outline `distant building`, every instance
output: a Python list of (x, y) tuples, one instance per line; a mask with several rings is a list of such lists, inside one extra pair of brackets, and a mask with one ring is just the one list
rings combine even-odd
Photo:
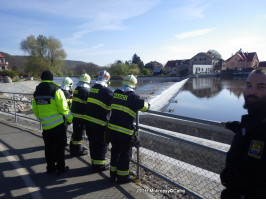
[(152, 75), (158, 75), (162, 74), (162, 68), (155, 68), (154, 70), (153, 68)]
[(165, 68), (165, 72), (168, 74), (177, 75), (182, 75), (186, 74), (188, 70), (189, 64), (190, 59), (185, 59), (183, 60), (174, 60), (168, 61), (164, 67)]
[(261, 61), (263, 62), (259, 62), (259, 67), (266, 67), (266, 61)]
[[(190, 63), (188, 70), (188, 73), (191, 74), (203, 74), (203, 73), (207, 74), (211, 74), (216, 72), (220, 72), (218, 71), (221, 70), (223, 64), (223, 60), (219, 58), (215, 55), (210, 52), (204, 53), (206, 52), (202, 52), (195, 55), (195, 56), (191, 58), (189, 63)], [(199, 67), (200, 66), (202, 67)]]
[(176, 75), (177, 74), (176, 67), (176, 63), (179, 61), (177, 60), (173, 60), (169, 61), (165, 64), (164, 69), (165, 67), (165, 72), (168, 74), (172, 74)]
[(153, 70), (156, 68), (161, 68), (162, 70), (163, 66), (161, 63), (160, 63), (156, 61), (152, 61), (146, 64), (145, 65), (144, 67), (148, 69)]
[(0, 55), (0, 71), (5, 70), (11, 69), (11, 66), (9, 66), (8, 62), (5, 61), (5, 57), (1, 54)]
[(242, 52), (242, 49), (241, 49), (232, 56), (228, 59), (226, 61), (226, 67), (225, 65), (226, 70), (241, 70), (246, 69), (257, 68), (259, 65), (259, 60), (256, 52), (252, 52), (250, 53), (246, 52)]
[(211, 65), (193, 65), (192, 72), (194, 74), (212, 74), (213, 72), (213, 66)]

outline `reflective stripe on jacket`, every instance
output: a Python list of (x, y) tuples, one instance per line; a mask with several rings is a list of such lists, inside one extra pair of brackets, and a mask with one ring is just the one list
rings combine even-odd
[(95, 84), (90, 90), (89, 95), (87, 99), (87, 103), (86, 108), (84, 115), (84, 119), (88, 121), (102, 126), (106, 126), (107, 116), (109, 115), (112, 98), (112, 90), (107, 87), (105, 87), (100, 84)]
[(89, 93), (89, 88), (84, 87), (80, 86), (77, 86), (74, 91), (73, 93), (74, 93), (72, 104), (71, 110), (74, 117), (77, 118), (83, 118), (84, 113), (86, 108), (87, 100)]
[(43, 130), (48, 130), (53, 128), (63, 123), (64, 123), (64, 119), (70, 123), (72, 122), (73, 117), (70, 111), (64, 94), (60, 87), (52, 81), (43, 81), (36, 87), (36, 91), (34, 92), (34, 96), (32, 104), (33, 111), (35, 115), (41, 122)]
[(115, 131), (131, 136), (134, 132), (134, 121), (138, 110), (143, 111), (147, 111), (148, 107), (149, 109), (149, 104), (142, 99), (133, 91), (123, 91), (120, 89), (118, 89), (114, 91), (111, 107), (111, 115), (110, 120), (108, 124), (108, 128)]

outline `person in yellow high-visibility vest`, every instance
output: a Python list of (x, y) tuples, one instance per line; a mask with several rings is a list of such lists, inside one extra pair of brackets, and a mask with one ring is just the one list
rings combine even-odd
[(69, 166), (65, 166), (65, 149), (66, 133), (65, 124), (71, 124), (73, 117), (70, 111), (67, 101), (63, 92), (60, 88), (60, 86), (53, 82), (53, 74), (48, 70), (42, 72), (41, 77), (41, 82), (36, 88), (36, 90), (33, 95), (33, 100), (32, 105), (34, 114), (40, 121), (42, 126), (43, 132), (42, 134), (45, 146), (45, 157), (47, 165), (46, 169), (48, 174), (56, 171), (59, 176), (69, 170)]

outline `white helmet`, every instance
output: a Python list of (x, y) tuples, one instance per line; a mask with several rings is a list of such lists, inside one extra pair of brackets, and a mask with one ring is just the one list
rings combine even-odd
[(124, 85), (132, 88), (135, 88), (137, 83), (137, 79), (134, 75), (130, 74), (132, 75), (128, 75), (123, 79), (125, 80), (121, 83)]
[(79, 82), (81, 82), (85, 83), (90, 84), (91, 80), (90, 76), (86, 73), (84, 74), (82, 74), (79, 79)]
[(71, 87), (72, 89), (73, 84), (74, 84), (72, 79), (68, 77), (67, 77), (63, 80), (62, 85), (61, 87), (67, 89), (68, 91)]
[(110, 74), (105, 70), (101, 71), (98, 73), (98, 76), (97, 81), (102, 81), (106, 82), (110, 80)]

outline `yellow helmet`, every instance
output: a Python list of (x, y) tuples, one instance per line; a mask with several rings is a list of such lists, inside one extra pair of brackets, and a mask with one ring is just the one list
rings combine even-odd
[(71, 78), (67, 77), (63, 80), (62, 85), (63, 86), (70, 87), (70, 89), (73, 85), (73, 80)]
[(86, 73), (84, 74), (82, 74), (79, 79), (80, 82), (82, 82), (90, 84), (91, 80), (90, 76)]
[(137, 83), (137, 78), (135, 76), (131, 74), (132, 75), (128, 75), (123, 79), (125, 80), (121, 83), (124, 85), (128, 86), (132, 88), (135, 88)]

